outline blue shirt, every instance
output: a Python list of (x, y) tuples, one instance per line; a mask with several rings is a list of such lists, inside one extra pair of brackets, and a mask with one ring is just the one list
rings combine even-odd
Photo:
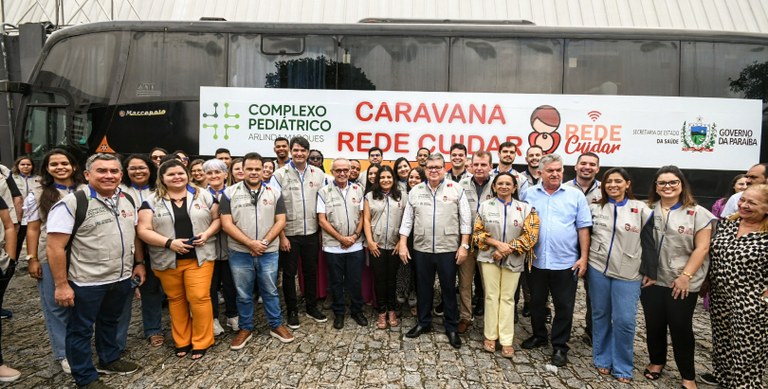
[(592, 226), (592, 220), (589, 206), (583, 194), (578, 190), (562, 185), (550, 196), (540, 182), (524, 191), (521, 199), (535, 208), (540, 218), (540, 236), (534, 248), (537, 257), (532, 264), (539, 269), (562, 270), (571, 268), (580, 257), (580, 251), (578, 237), (578, 229)]

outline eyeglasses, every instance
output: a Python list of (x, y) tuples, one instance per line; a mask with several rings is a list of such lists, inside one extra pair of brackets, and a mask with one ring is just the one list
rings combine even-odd
[(350, 171), (350, 169), (334, 169), (333, 171), (336, 173), (344, 174), (348, 174)]
[(176, 157), (183, 162), (187, 162), (189, 161), (189, 157)]
[(657, 187), (662, 188), (668, 186), (672, 188), (674, 188), (680, 185), (681, 181), (679, 180), (672, 180), (670, 181), (656, 181), (655, 183)]
[(426, 170), (437, 171), (443, 169), (443, 167), (441, 166), (428, 166), (427, 165)]
[(323, 160), (323, 158), (318, 156), (312, 156), (307, 158), (309, 159), (307, 160), (320, 161), (318, 160)]

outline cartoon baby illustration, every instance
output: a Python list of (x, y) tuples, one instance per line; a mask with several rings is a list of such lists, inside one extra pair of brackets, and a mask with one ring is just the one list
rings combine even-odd
[(536, 108), (531, 115), (530, 121), (533, 132), (529, 134), (528, 139), (530, 146), (539, 146), (543, 149), (543, 154), (548, 154), (554, 152), (559, 146), (561, 139), (560, 134), (556, 132), (559, 127), (561, 120), (560, 115), (556, 108), (548, 105), (543, 105)]

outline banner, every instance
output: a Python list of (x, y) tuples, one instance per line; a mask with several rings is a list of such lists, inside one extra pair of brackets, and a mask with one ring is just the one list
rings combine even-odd
[[(480, 149), (496, 153), (500, 144), (508, 141), (517, 145), (519, 157), (531, 146), (540, 146), (545, 153), (559, 153), (568, 165), (575, 164), (577, 156), (585, 151), (599, 154), (602, 166), (643, 167), (653, 168), (672, 164), (683, 168), (725, 170), (743, 170), (759, 161), (761, 134), (762, 104), (759, 100), (675, 97), (472, 93), (278, 89), (202, 87), (200, 97), (200, 154), (212, 155), (218, 147), (228, 148), (234, 156), (256, 151), (265, 156), (273, 156), (273, 140), (278, 137), (304, 137), (327, 158), (341, 157), (367, 159), (367, 150), (375, 146), (382, 148), (386, 161), (403, 156), (412, 161), (421, 146), (448, 156), (451, 144), (460, 143), (467, 147), (469, 156)], [(515, 163), (524, 163), (520, 157)]]

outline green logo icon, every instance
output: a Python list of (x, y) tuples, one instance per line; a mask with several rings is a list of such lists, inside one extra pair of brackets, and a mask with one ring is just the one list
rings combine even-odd
[(238, 129), (240, 128), (239, 124), (228, 124), (226, 121), (231, 118), (238, 119), (240, 118), (240, 114), (229, 112), (229, 103), (223, 103), (224, 111), (221, 119), (219, 119), (220, 115), (218, 111), (219, 106), (219, 102), (213, 102), (213, 113), (203, 112), (202, 115), (202, 121), (213, 119), (214, 123), (203, 123), (202, 128), (213, 128), (213, 139), (219, 139), (218, 130), (220, 126), (220, 120), (223, 121), (222, 126), (224, 133), (223, 137), (226, 141), (230, 138), (228, 133), (229, 129)]

